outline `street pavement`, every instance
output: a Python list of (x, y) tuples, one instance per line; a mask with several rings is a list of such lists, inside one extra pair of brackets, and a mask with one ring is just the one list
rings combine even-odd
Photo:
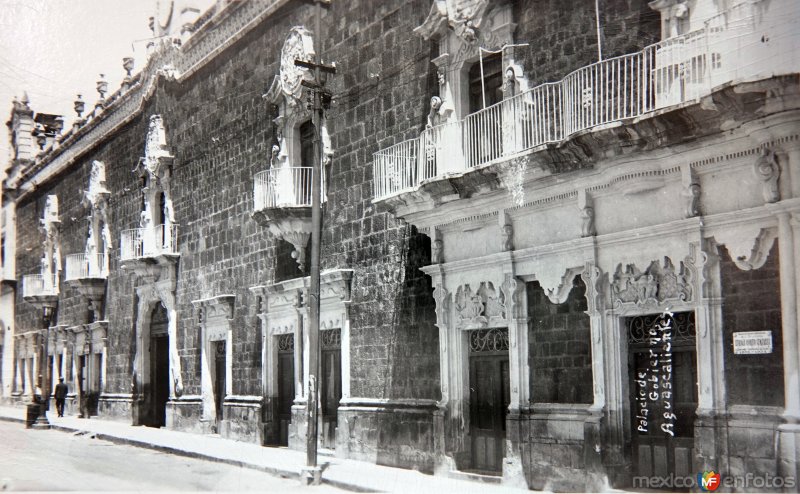
[(316, 487), (301, 486), (296, 479), (285, 479), (254, 470), (115, 443), (94, 438), (88, 433), (66, 433), (55, 430), (29, 430), (16, 423), (0, 421), (0, 490), (11, 491), (235, 491), (252, 491), (331, 494), (345, 492), (334, 487), (325, 485)]
[[(81, 436), (94, 437), (93, 441), (107, 441), (118, 445), (135, 446), (137, 451), (144, 449), (158, 451), (157, 459), (185, 457), (197, 461), (209, 468), (213, 465), (232, 467), (229, 471), (247, 477), (246, 471), (257, 474), (256, 479), (264, 478), (263, 474), (287, 478), (289, 490), (300, 485), (299, 477), (305, 463), (305, 452), (281, 448), (264, 447), (255, 444), (225, 439), (217, 435), (203, 435), (164, 429), (132, 426), (128, 423), (118, 422), (105, 419), (81, 419), (69, 416), (60, 418), (54, 413), (47, 413), (53, 430), (24, 430), (24, 407), (0, 406), (0, 423), (23, 433), (23, 438), (32, 438), (40, 434), (68, 436), (77, 433)], [(425, 474), (416, 471), (321, 455), (319, 461), (323, 469), (322, 480), (326, 485), (312, 488), (332, 486), (358, 492), (383, 492), (443, 494), (453, 492), (464, 494), (510, 494), (530, 491), (500, 485)], [(61, 478), (72, 470), (88, 476), (104, 469), (104, 455), (83, 457), (76, 455), (77, 460), (62, 464), (54, 477)], [(7, 471), (15, 472), (19, 461), (8, 458), (16, 456), (35, 461), (37, 448), (25, 449), (18, 456), (5, 443), (4, 428), (0, 433), (0, 478), (9, 477)], [(169, 484), (161, 487), (158, 475), (171, 476), (177, 468), (157, 468), (159, 474), (152, 474), (145, 469), (133, 468), (133, 471), (144, 471), (153, 484), (134, 487), (136, 491), (170, 490)], [(248, 490), (248, 485), (205, 484), (206, 488), (196, 488), (190, 483), (183, 483), (178, 490)], [(48, 474), (46, 468), (31, 466), (24, 478), (31, 482)], [(78, 487), (77, 490), (116, 490), (112, 485), (106, 486), (100, 483)], [(11, 489), (48, 489), (46, 485), (35, 485)], [(110, 465), (108, 475), (116, 479), (116, 466)], [(64, 487), (58, 490), (76, 490), (71, 487)], [(255, 490), (271, 490), (262, 486)]]

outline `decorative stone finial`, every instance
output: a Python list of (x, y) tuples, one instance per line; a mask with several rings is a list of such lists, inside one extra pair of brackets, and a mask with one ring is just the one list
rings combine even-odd
[(132, 57), (124, 57), (123, 60), (123, 68), (124, 68), (126, 72), (128, 77), (131, 77), (133, 68), (134, 68), (134, 58)]
[(76, 113), (79, 119), (82, 118), (82, 113), (84, 112), (85, 108), (85, 103), (82, 99), (82, 95), (78, 93), (77, 98), (74, 102), (74, 110)]
[(95, 107), (103, 107), (104, 103), (105, 95), (108, 89), (108, 83), (105, 79), (104, 74), (100, 73), (100, 79), (96, 83), (96, 88), (98, 93), (100, 97)]
[(134, 67), (134, 61), (133, 57), (123, 57), (123, 67), (126, 71), (126, 75), (122, 82), (122, 86), (123, 90), (127, 91), (130, 87), (132, 80), (132, 76), (131, 74)]

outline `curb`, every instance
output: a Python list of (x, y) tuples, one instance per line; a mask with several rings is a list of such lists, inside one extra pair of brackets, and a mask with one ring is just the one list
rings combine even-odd
[[(145, 441), (94, 432), (83, 429), (61, 425), (55, 425), (51, 423), (51, 429), (61, 432), (79, 432), (84, 431), (94, 435), (94, 438), (114, 443), (158, 451), (184, 457), (214, 462), (259, 471), (284, 479), (300, 479), (300, 472), (250, 463), (242, 461), (218, 457), (198, 452), (184, 450), (170, 446), (159, 445)], [(344, 481), (327, 479), (323, 477), (321, 483), (353, 492), (381, 492), (370, 488)], [(0, 416), (0, 421), (25, 424), (25, 420), (21, 418), (4, 416)]]

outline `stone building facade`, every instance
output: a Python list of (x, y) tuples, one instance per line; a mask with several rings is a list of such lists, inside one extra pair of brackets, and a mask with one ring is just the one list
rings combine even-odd
[(34, 112), (28, 98), (14, 102), (9, 123), (14, 155), (2, 184), (1, 368), (3, 400), (22, 404), (40, 382), (66, 378), (72, 413), (303, 449), (306, 435), (309, 236), (314, 131), (308, 107), (310, 73), (293, 60), (315, 60), (314, 39), (318, 35), (324, 60), (337, 66), (327, 85), (333, 96), (320, 127), (323, 194), (320, 417), (320, 443), (340, 456), (446, 475), (469, 472), (532, 488), (582, 489), (633, 485), (635, 476), (694, 475), (700, 470), (797, 476), (800, 409), (798, 382), (798, 217), (800, 210), (797, 13), (789, 0), (607, 0), (594, 2), (472, 1), (334, 1), (321, 18), (322, 33), (313, 33), (313, 5), (285, 0), (217, 1), (205, 13), (182, 1), (174, 30), (157, 22), (161, 41), (141, 68), (109, 96), (99, 83), (100, 101), (65, 131), (58, 117)]

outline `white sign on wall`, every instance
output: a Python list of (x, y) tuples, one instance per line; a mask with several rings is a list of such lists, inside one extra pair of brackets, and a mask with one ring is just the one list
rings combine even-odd
[(739, 355), (762, 354), (767, 354), (772, 353), (773, 348), (771, 331), (754, 331), (750, 332), (737, 332), (733, 333), (734, 354)]

